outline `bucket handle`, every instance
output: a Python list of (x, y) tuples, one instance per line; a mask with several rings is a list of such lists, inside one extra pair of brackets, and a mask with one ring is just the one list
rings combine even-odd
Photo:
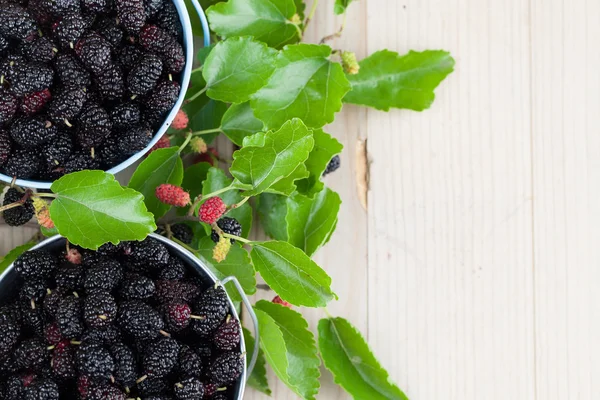
[(247, 375), (246, 380), (248, 380), (255, 366), (257, 359), (259, 351), (259, 327), (257, 318), (252, 306), (249, 300), (239, 282), (235, 276), (231, 276), (224, 278), (221, 282), (221, 284), (224, 285), (229, 282), (232, 282), (235, 286), (242, 299), (242, 301), (246, 307), (252, 321), (254, 328), (255, 339), (254, 344), (253, 352), (247, 367)]
[(204, 39), (204, 47), (210, 46), (210, 31), (208, 22), (204, 11), (202, 7), (197, 0), (190, 0), (195, 9), (200, 19), (202, 27)]

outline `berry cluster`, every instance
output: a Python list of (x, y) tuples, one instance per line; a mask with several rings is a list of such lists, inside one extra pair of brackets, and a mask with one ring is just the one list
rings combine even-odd
[(32, 0), (28, 1), (0, 0), (0, 172), (13, 177), (54, 180), (66, 173), (87, 169), (108, 169), (145, 148), (169, 111), (173, 108), (181, 90), (178, 79), (185, 64), (185, 58), (181, 42), (182, 28), (175, 5), (169, 0)]
[[(224, 400), (232, 398), (235, 385), (243, 369), (244, 357), (240, 352), (241, 326), (232, 315), (224, 287), (202, 281), (159, 241), (149, 238), (144, 241), (102, 246), (97, 252), (71, 247), (69, 252), (27, 251), (13, 263), (19, 280), (18, 292), (0, 307), (0, 398), (9, 400), (24, 399), (40, 400), (71, 399), (94, 400), (106, 399), (123, 400), (133, 398), (187, 400)], [(77, 264), (70, 262), (74, 250), (80, 253)]]

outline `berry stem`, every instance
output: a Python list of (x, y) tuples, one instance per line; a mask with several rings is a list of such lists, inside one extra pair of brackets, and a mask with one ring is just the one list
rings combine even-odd
[(203, 88), (203, 89), (196, 93), (188, 99), (186, 100), (186, 104), (191, 102), (204, 93), (208, 88), (207, 87)]
[(195, 249), (186, 244), (182, 242), (178, 239), (174, 237), (171, 239), (178, 244), (194, 254), (198, 253), (197, 252), (197, 249)]
[(314, 0), (309, 14), (304, 23), (303, 32), (305, 31), (309, 23), (313, 18), (315, 14), (318, 4), (319, 0)]
[(186, 138), (182, 145), (179, 147), (178, 154), (182, 154), (181, 153), (183, 150), (189, 143), (193, 135), (194, 134), (190, 132), (186, 137)]
[(43, 197), (54, 198), (58, 197), (58, 195), (54, 193), (37, 193), (36, 192), (35, 197)]
[(215, 128), (211, 129), (196, 131), (191, 133), (192, 136), (197, 136), (214, 133), (218, 133), (222, 132), (222, 130), (220, 126), (219, 128)]
[(332, 34), (326, 36), (322, 38), (319, 44), (323, 44), (328, 41), (337, 38), (341, 37), (346, 25), (347, 18), (347, 14), (348, 13), (344, 12), (343, 17), (342, 24), (339, 30), (336, 32)]
[(19, 201), (13, 203), (11, 203), (4, 206), (0, 206), (0, 212), (21, 206), (24, 204)]
[(226, 238), (237, 240), (241, 242), (246, 244), (250, 244), (255, 243), (252, 241), (247, 239), (234, 235), (223, 232), (222, 236)]

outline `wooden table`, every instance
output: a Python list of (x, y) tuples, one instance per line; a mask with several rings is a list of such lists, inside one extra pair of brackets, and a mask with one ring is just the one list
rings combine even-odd
[[(586, 0), (362, 0), (351, 6), (346, 34), (333, 46), (353, 50), (361, 57), (384, 47), (401, 52), (439, 48), (451, 50), (457, 61), (456, 72), (438, 89), (435, 105), (426, 112), (393, 111), (388, 114), (347, 105), (329, 131), (344, 143), (343, 168), (326, 180), (344, 198), (337, 233), (315, 259), (331, 273), (340, 300), (328, 307), (331, 314), (346, 316), (366, 334), (379, 359), (412, 400), (521, 400), (596, 399), (600, 390), (600, 320), (600, 190), (600, 1)], [(367, 139), (370, 180), (367, 212), (357, 199), (355, 149), (358, 139)], [(339, 28), (340, 20), (331, 14), (333, 0), (323, 1), (309, 30), (309, 40), (314, 42)], [(1, 254), (27, 239), (33, 231), (1, 228)], [(345, 393), (333, 386), (326, 371), (320, 399), (349, 399)], [(271, 376), (274, 400), (297, 398)], [(307, 312), (313, 326), (323, 314), (318, 310)], [(268, 397), (248, 392), (246, 399), (263, 399)]]

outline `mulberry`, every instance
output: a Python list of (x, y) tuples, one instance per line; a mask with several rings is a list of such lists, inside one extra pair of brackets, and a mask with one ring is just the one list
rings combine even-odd
[(44, 343), (38, 339), (34, 338), (35, 339), (28, 339), (23, 341), (16, 346), (14, 350), (13, 357), (18, 367), (22, 369), (30, 369), (38, 372), (49, 360), (49, 353)]
[(156, 338), (164, 327), (164, 323), (159, 313), (148, 305), (140, 301), (125, 301), (120, 304), (117, 322), (122, 330), (131, 336), (137, 339), (151, 339)]
[(120, 151), (118, 147), (118, 141), (115, 135), (111, 135), (105, 139), (101, 145), (98, 150), (101, 160), (103, 164), (106, 168), (111, 168), (118, 164), (124, 157)]
[(78, 0), (45, 0), (46, 4), (48, 4), (50, 9), (51, 13), (58, 17), (76, 13), (80, 13), (80, 4)]
[(169, 262), (159, 273), (158, 278), (160, 280), (180, 280), (185, 278), (187, 272), (185, 267), (180, 259), (175, 257), (170, 257)]
[(125, 30), (131, 34), (136, 34), (140, 32), (145, 23), (146, 16), (145, 18), (144, 0), (115, 0), (115, 5), (120, 23), (125, 29)]
[(47, 63), (53, 60), (57, 52), (55, 44), (47, 36), (39, 37), (32, 42), (22, 42), (19, 49), (22, 55), (29, 61), (36, 61), (44, 63)]
[(57, 289), (52, 290), (47, 287), (49, 285), (45, 284), (45, 296), (43, 300), (43, 306), (44, 312), (47, 317), (51, 319), (55, 319), (58, 308), (63, 297), (63, 293)]
[(123, 32), (121, 28), (117, 24), (113, 18), (104, 18), (98, 22), (96, 27), (96, 31), (108, 41), (115, 48), (119, 46), (123, 38)]
[[(20, 206), (3, 211), (2, 216), (7, 225), (12, 226), (20, 226), (28, 222), (33, 216), (35, 212), (32, 200), (28, 199)], [(3, 205), (7, 205), (22, 200), (25, 195), (14, 188), (9, 188), (4, 197)]]
[(120, 49), (117, 59), (119, 64), (123, 69), (127, 70), (131, 70), (137, 63), (144, 53), (140, 47), (133, 45), (126, 45)]
[[(240, 223), (236, 219), (228, 217), (223, 217), (217, 221), (217, 226), (225, 233), (236, 236), (242, 236), (242, 227)], [(219, 243), (219, 234), (213, 229), (211, 233), (211, 238), (215, 243)], [(231, 243), (235, 243), (235, 239), (230, 239)]]
[(85, 10), (89, 11), (89, 12), (94, 14), (99, 13), (103, 13), (108, 12), (109, 8), (109, 1), (105, 0), (81, 0), (81, 4)]
[(122, 337), (120, 332), (114, 325), (110, 325), (103, 328), (93, 329), (87, 330), (81, 337), (81, 342), (92, 342), (107, 345), (115, 343), (122, 340)]
[(193, 350), (188, 346), (184, 345), (181, 349), (179, 355), (179, 361), (178, 365), (179, 371), (180, 376), (187, 378), (192, 377), (200, 378), (202, 373), (202, 361), (199, 355)]
[[(52, 254), (44, 250), (29, 250), (21, 255), (15, 260), (14, 265), (15, 270), (19, 276), (26, 280), (38, 278), (45, 279), (49, 278), (54, 270), (56, 269), (58, 262), (57, 258)], [(9, 190), (15, 190), (14, 188)]]
[(0, 126), (5, 123), (10, 122), (15, 114), (16, 110), (17, 110), (18, 102), (17, 98), (10, 93), (4, 90), (0, 90)]
[(144, 3), (146, 15), (146, 19), (150, 19), (154, 17), (162, 8), (164, 3), (163, 4), (163, 0), (145, 0)]
[(75, 117), (77, 117), (81, 111), (86, 100), (87, 96), (86, 92), (80, 88), (71, 87), (62, 89), (52, 100), (49, 106), (48, 113), (49, 118), (55, 123), (63, 123), (69, 127), (73, 126), (69, 120), (73, 121)]
[(161, 378), (150, 378), (145, 379), (137, 384), (138, 393), (145, 398), (148, 396), (156, 395), (160, 395), (164, 393), (169, 389), (165, 380)]
[(58, 288), (66, 292), (77, 291), (83, 289), (84, 273), (84, 269), (79, 265), (72, 264), (68, 263), (60, 266), (57, 271), (55, 276), (55, 280)]
[(220, 286), (212, 287), (207, 290), (199, 297), (193, 310), (194, 314), (205, 319), (194, 319), (191, 324), (192, 330), (200, 336), (209, 336), (214, 332), (225, 318), (229, 310), (229, 306), (225, 290)]
[(166, 329), (170, 332), (178, 332), (184, 329), (189, 325), (191, 316), (191, 309), (188, 304), (184, 303), (172, 303), (163, 305), (161, 309), (163, 314), (163, 319), (165, 322)]
[(43, 159), (48, 167), (55, 168), (60, 165), (63, 165), (69, 158), (73, 151), (73, 143), (70, 135), (64, 132), (59, 132), (53, 140), (41, 149), (41, 155)]
[(115, 367), (114, 376), (116, 381), (123, 387), (128, 388), (133, 386), (138, 376), (136, 357), (134, 353), (129, 347), (122, 343), (118, 342), (110, 346), (110, 351), (115, 362)]
[(159, 201), (163, 203), (177, 207), (184, 207), (190, 203), (190, 197), (189, 193), (185, 191), (180, 187), (175, 185), (167, 184), (160, 184), (155, 190), (155, 194)]
[(62, 53), (58, 55), (54, 63), (54, 67), (56, 71), (57, 77), (61, 84), (65, 87), (69, 87), (69, 86), (81, 88), (91, 86), (91, 79), (90, 74), (80, 62), (71, 55)]
[(40, 112), (51, 99), (52, 97), (51, 93), (49, 89), (44, 89), (44, 90), (36, 92), (31, 93), (24, 96), (20, 105), (20, 111), (27, 116), (31, 116)]
[(165, 377), (170, 374), (177, 364), (180, 347), (180, 344), (175, 339), (169, 338), (163, 338), (159, 339), (148, 347), (142, 361), (144, 372), (148, 377), (156, 377), (160, 378)]
[(80, 374), (92, 378), (108, 380), (113, 374), (115, 366), (114, 361), (109, 351), (105, 347), (98, 343), (88, 342), (83, 342), (76, 351), (76, 361), (77, 369)]
[(178, 43), (175, 37), (170, 35), (168, 32), (154, 25), (146, 25), (141, 31), (139, 36), (140, 44), (148, 51), (160, 54), (163, 58), (166, 69), (169, 73), (178, 73), (182, 71), (185, 64), (185, 58), (182, 45)]
[(81, 317), (81, 306), (80, 299), (74, 296), (68, 296), (62, 299), (56, 312), (56, 319), (61, 335), (68, 339), (74, 339), (79, 337), (83, 333), (84, 329), (83, 323)]
[(111, 47), (109, 42), (97, 33), (93, 32), (85, 35), (77, 41), (75, 48), (75, 52), (85, 67), (92, 72), (96, 74), (100, 74), (108, 68), (111, 64)]
[(58, 377), (62, 379), (74, 379), (77, 374), (75, 366), (75, 350), (72, 346), (69, 341), (60, 341), (55, 347), (52, 353), (51, 365), (53, 373)]
[(89, 294), (84, 300), (83, 313), (84, 321), (89, 328), (102, 328), (110, 324), (115, 320), (117, 313), (117, 304), (113, 296), (109, 293), (100, 291), (96, 291)]
[(105, 258), (92, 267), (88, 268), (84, 281), (84, 288), (89, 292), (97, 290), (102, 291), (111, 292), (118, 287), (123, 277), (123, 269), (119, 262), (113, 259)]
[(131, 248), (131, 252), (129, 255), (128, 260), (130, 264), (134, 269), (142, 271), (151, 271), (160, 269), (168, 263), (170, 256), (167, 248), (162, 243), (155, 239), (151, 238), (148, 238), (140, 242), (132, 242)]
[(129, 73), (127, 80), (127, 87), (130, 93), (136, 96), (143, 96), (150, 92), (155, 86), (162, 73), (162, 68), (163, 64), (160, 58), (154, 54), (147, 54), (142, 57), (138, 63)]
[(214, 335), (213, 340), (214, 346), (218, 349), (222, 351), (230, 351), (235, 349), (240, 343), (241, 331), (240, 325), (238, 321), (230, 315), (226, 319), (217, 329)]
[(183, 109), (180, 109), (177, 113), (171, 125), (173, 129), (180, 130), (187, 128), (189, 121), (189, 119), (186, 113)]
[(37, 33), (37, 25), (28, 12), (22, 7), (20, 5), (9, 2), (4, 2), (2, 5), (2, 13), (0, 13), (0, 34), (7, 37), (25, 41), (31, 40)]
[(51, 122), (44, 120), (44, 118), (38, 118), (22, 117), (13, 123), (10, 128), (9, 133), (14, 141), (21, 146), (29, 148), (36, 147), (51, 140), (55, 135), (57, 131)]
[(98, 169), (100, 166), (100, 161), (97, 157), (93, 156), (88, 152), (83, 152), (79, 151), (71, 154), (70, 158), (65, 162), (64, 169), (64, 173), (68, 174), (69, 173), (85, 170), (90, 169), (88, 170)]
[(40, 156), (35, 150), (25, 149), (19, 149), (14, 151), (5, 163), (5, 173), (10, 176), (24, 179), (32, 177), (40, 171)]
[(53, 26), (54, 34), (62, 48), (67, 49), (73, 49), (75, 44), (85, 32), (86, 27), (86, 23), (79, 14), (67, 14), (58, 22)]
[(94, 382), (90, 385), (86, 400), (126, 400), (126, 395), (120, 389), (110, 384), (103, 382)]
[(50, 379), (42, 379), (35, 381), (30, 385), (25, 388), (24, 393), (24, 400), (59, 400), (59, 389), (57, 383)]
[(173, 236), (177, 239), (186, 244), (191, 244), (194, 237), (194, 234), (192, 228), (185, 224), (181, 223), (177, 224), (171, 226), (171, 231)]
[(230, 353), (225, 353), (215, 359), (210, 366), (208, 373), (209, 380), (219, 386), (228, 384), (236, 380), (241, 375), (244, 365), (244, 357), (240, 353), (232, 352)]
[(156, 18), (156, 25), (163, 29), (166, 32), (173, 37), (179, 40), (182, 36), (182, 28), (177, 10), (173, 2), (167, 2), (162, 9), (158, 14)]
[(177, 82), (171, 81), (163, 81), (158, 84), (151, 94), (146, 104), (152, 114), (158, 118), (163, 118), (174, 106), (177, 100), (181, 88)]
[(322, 174), (324, 176), (329, 174), (335, 171), (339, 168), (341, 164), (341, 160), (339, 155), (335, 155), (329, 162), (325, 170)]
[(187, 282), (170, 280), (158, 280), (156, 283), (156, 292), (155, 297), (157, 301), (163, 304), (179, 302), (190, 302), (196, 299), (200, 294), (200, 290), (196, 285)]
[(11, 143), (10, 136), (8, 132), (1, 129), (0, 130), (0, 166), (2, 166), (8, 159), (10, 155), (12, 145)]
[(79, 124), (77, 130), (77, 141), (82, 148), (87, 149), (98, 146), (110, 135), (112, 128), (112, 123), (108, 114), (105, 109), (94, 103), (87, 103), (79, 118)]
[(216, 222), (226, 210), (227, 206), (220, 197), (211, 197), (204, 202), (201, 206), (199, 210), (199, 215), (200, 221), (204, 222), (208, 224), (212, 224)]
[(122, 103), (113, 108), (110, 113), (110, 117), (114, 128), (119, 130), (129, 128), (139, 124), (140, 120), (140, 111), (139, 106), (133, 103)]
[(0, 336), (0, 357), (6, 357), (10, 352), (13, 347), (17, 342), (20, 335), (20, 327), (18, 322), (12, 318), (2, 317), (4, 318), (0, 318), (0, 329), (2, 333)]
[(21, 70), (17, 73), (14, 73), (10, 82), (11, 86), (11, 90), (16, 96), (21, 97), (27, 94), (43, 90), (50, 87), (52, 85), (54, 78), (54, 71), (52, 68), (45, 64), (37, 62), (33, 62), (28, 64)]
[(104, 100), (116, 100), (122, 97), (124, 92), (124, 82), (122, 73), (120, 69), (113, 65), (108, 65), (104, 71), (96, 73), (96, 82), (99, 93)]
[(129, 274), (124, 280), (119, 290), (119, 295), (126, 300), (143, 300), (151, 298), (155, 292), (155, 284), (151, 279), (145, 276), (134, 274)]
[(189, 400), (202, 399), (204, 395), (204, 388), (202, 383), (198, 379), (194, 378), (188, 378), (184, 380), (174, 384), (174, 391), (175, 397), (179, 400)]

